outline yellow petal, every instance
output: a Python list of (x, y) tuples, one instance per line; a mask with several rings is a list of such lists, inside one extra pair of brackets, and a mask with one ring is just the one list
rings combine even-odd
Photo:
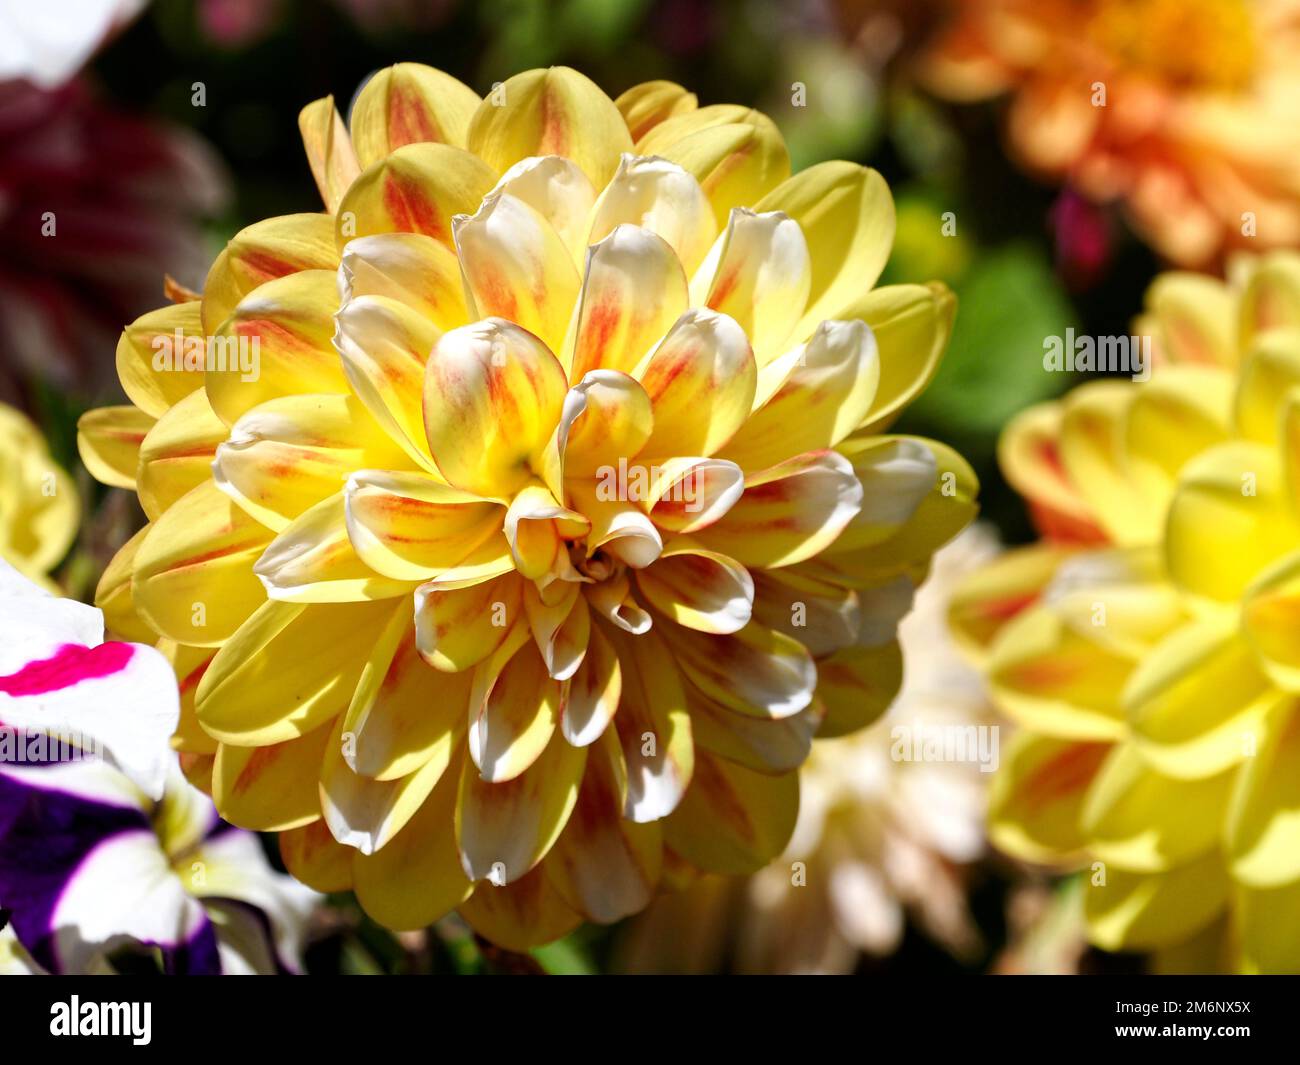
[(136, 554), (149, 529), (147, 525), (129, 539), (117, 552), (109, 562), (101, 576), (95, 592), (94, 605), (103, 612), (106, 632), (126, 641), (150, 643), (158, 636), (139, 615), (133, 604), (131, 586)]
[(592, 209), (596, 199), (596, 192), (584, 172), (570, 159), (553, 155), (523, 159), (509, 168), (494, 188), (493, 193), (504, 192), (527, 204), (550, 224), (569, 252), (577, 268), (581, 270), (585, 261)]
[(323, 815), (336, 839), (366, 855), (376, 854), (401, 831), (428, 797), (446, 767), (442, 762), (428, 761), (406, 776), (387, 780), (379, 780), (355, 773), (345, 761), (343, 750), (346, 741), (340, 720), (334, 729), (325, 753), (319, 781), (320, 804)]
[(736, 875), (754, 873), (782, 852), (793, 831), (799, 803), (799, 782), (797, 772), (776, 776), (758, 773), (699, 751), (692, 786), (678, 810), (664, 823), (664, 841), (690, 863), (708, 871)]
[(1223, 371), (1217, 368), (1187, 367), (1168, 367), (1154, 379), (1143, 384), (1127, 409), (1124, 430), (1126, 468), (1139, 490), (1162, 507), (1172, 494), (1174, 481), (1189, 460), (1225, 440), (1229, 434), (1231, 384)]
[(1264, 571), (1246, 592), (1242, 616), (1243, 634), (1260, 657), (1263, 668), (1278, 686), (1290, 691), (1300, 689), (1300, 642), (1297, 638), (1296, 614), (1300, 606), (1300, 558), (1290, 554)]
[(1262, 717), (1279, 698), (1260, 669), (1254, 651), (1239, 637), (1232, 619), (1208, 619), (1183, 626), (1160, 643), (1138, 665), (1124, 691), (1123, 700), (1141, 752), (1154, 767), (1167, 775), (1193, 779), (1215, 774), (1245, 759), (1254, 750)]
[(899, 413), (927, 387), (937, 372), (951, 333), (956, 310), (956, 299), (947, 287), (936, 281), (926, 285), (894, 285), (872, 290), (840, 312), (841, 319), (860, 318), (870, 326), (877, 345), (880, 370), (879, 383), (871, 406), (862, 423), (863, 431), (878, 432), (889, 426)]
[(1123, 688), (1133, 671), (1133, 660), (1107, 646), (1103, 638), (1090, 628), (1080, 629), (1071, 625), (1049, 606), (1031, 606), (1005, 625), (990, 651), (988, 666), (989, 680), (1001, 710), (1028, 727), (1073, 740), (1108, 740), (1122, 738), (1126, 729), (1120, 702)]
[(279, 851), (285, 867), (295, 879), (319, 892), (332, 893), (351, 890), (353, 883), (352, 873), (354, 850), (338, 843), (333, 837), (324, 821), (319, 818), (309, 824), (279, 834)]
[(335, 212), (345, 192), (360, 171), (360, 166), (351, 140), (331, 96), (327, 96), (304, 107), (299, 115), (299, 127), (309, 165), (327, 211)]
[(598, 368), (631, 372), (659, 342), (688, 306), (687, 281), (677, 257), (664, 240), (647, 229), (628, 224), (620, 225), (589, 250), (582, 290), (569, 379), (576, 382), (590, 371)]
[(1105, 884), (1089, 880), (1084, 902), (1090, 940), (1105, 950), (1146, 951), (1171, 945), (1187, 939), (1207, 926), (1218, 916), (1228, 899), (1230, 884), (1221, 854), (1212, 851), (1197, 860), (1163, 873), (1131, 873), (1112, 866), (1105, 867)]
[(1283, 409), (1292, 390), (1300, 381), (1300, 352), (1296, 348), (1293, 333), (1284, 332), (1263, 336), (1256, 342), (1240, 371), (1233, 403), (1236, 426), (1240, 435), (1274, 447), (1278, 443), (1283, 426), (1282, 417)]
[(777, 721), (763, 720), (730, 711), (693, 689), (689, 693), (694, 741), (700, 747), (725, 760), (758, 773), (778, 775), (798, 770), (810, 753), (813, 738), (822, 720), (822, 707), (815, 704), (799, 714)]
[(794, 715), (809, 706), (817, 680), (817, 669), (805, 647), (789, 636), (753, 623), (732, 634), (722, 635), (707, 634), (666, 623), (658, 627), (683, 674), (706, 695), (721, 705), (736, 712), (764, 719), (780, 719)]
[(536, 484), (525, 486), (512, 500), (505, 517), (503, 529), (520, 575), (530, 580), (539, 580), (550, 574), (561, 572), (567, 557), (561, 535), (561, 524), (572, 524), (585, 529), (587, 523), (583, 516), (559, 505), (548, 489)]
[(792, 346), (794, 327), (804, 313), (813, 277), (808, 245), (799, 224), (778, 210), (759, 214), (747, 208), (736, 208), (730, 215), (725, 230), (691, 280), (691, 302), (730, 315), (741, 325), (750, 339), (758, 367), (765, 366)]
[(695, 110), (697, 106), (697, 97), (678, 84), (664, 80), (653, 80), (640, 83), (622, 93), (614, 102), (623, 116), (633, 141), (638, 141), (655, 126), (670, 117)]
[(527, 156), (565, 156), (580, 166), (596, 189), (604, 188), (614, 173), (621, 153), (632, 150), (632, 143), (625, 122), (611, 100), (588, 78), (567, 66), (525, 71), (506, 80), (485, 99), (471, 119), (468, 135), (468, 147), (500, 173)]
[(674, 539), (653, 564), (636, 572), (637, 586), (649, 603), (676, 623), (701, 632), (716, 634), (735, 633), (750, 622), (754, 595), (754, 583), (748, 571), (734, 560), (722, 554), (704, 549), (684, 536)]
[(353, 102), (350, 115), (351, 135), (361, 167), (367, 167), (404, 145), (426, 142), (444, 143), (464, 148), (470, 119), (481, 102), (477, 94), (458, 80), (439, 70), (418, 63), (399, 63), (376, 72), (366, 83)]
[(355, 773), (379, 780), (399, 779), (432, 762), (445, 771), (462, 739), (470, 696), (471, 673), (447, 674), (433, 671), (419, 656), (414, 626), (407, 610), (397, 610), (372, 650), (342, 723), (343, 736), (347, 741), (342, 750), (344, 760)]
[(1036, 526), (1047, 536), (1060, 540), (1091, 542), (1105, 541), (1107, 537), (1100, 527), (1090, 504), (1064, 468), (1060, 452), (1061, 428), (1065, 411), (1061, 402), (1036, 404), (1021, 411), (1004, 427), (998, 442), (998, 460), (1003, 474), (1014, 489), (1025, 499)]
[(590, 520), (590, 529), (586, 538), (588, 558), (601, 550), (635, 568), (647, 566), (658, 557), (663, 547), (663, 540), (652, 521), (636, 503), (620, 499), (615, 478), (589, 482), (569, 481), (568, 490), (572, 506)]
[(325, 603), (359, 602), (403, 596), (412, 591), (415, 581), (386, 577), (369, 568), (356, 553), (348, 534), (343, 493), (339, 492), (309, 508), (289, 523), (263, 551), (253, 570), (265, 587), (268, 598), (286, 602)]
[(455, 243), (470, 302), (478, 318), (501, 317), (534, 334), (553, 351), (561, 351), (580, 283), (571, 255), (552, 225), (532, 207), (509, 193), (492, 193), (484, 199), (477, 213), (454, 220)]
[(691, 455), (712, 456), (732, 437), (750, 415), (757, 383), (757, 369), (747, 336), (733, 318), (707, 309), (695, 308), (684, 312), (654, 351), (633, 371), (651, 401), (653, 431), (639, 454), (643, 460)]
[[(231, 744), (262, 745), (278, 743), (306, 734), (346, 710), (375, 643), (395, 609), (408, 610), (409, 605), (390, 602), (314, 605), (268, 601), (221, 647), (199, 684), (195, 708), (204, 729), (218, 739)], [(321, 655), (321, 647), (330, 647), (330, 655)]]
[(1271, 254), (1259, 263), (1251, 276), (1241, 297), (1239, 313), (1240, 344), (1243, 351), (1262, 335), (1270, 331), (1300, 328), (1300, 257), (1290, 250)]
[(1160, 872), (1188, 862), (1217, 847), (1221, 831), (1221, 813), (1233, 786), (1232, 772), (1194, 781), (1179, 781), (1158, 774), (1146, 764), (1133, 744), (1120, 744), (1107, 758), (1090, 788), (1081, 813), (1081, 827), (1087, 835), (1091, 852), (1098, 858), (1130, 871)]
[(439, 591), (423, 584), (415, 593), (415, 612), (417, 647), (422, 657), (437, 670), (452, 673), (467, 669), (490, 656), (523, 620), (522, 585), (516, 576), (510, 574), (463, 588)]
[(453, 767), (438, 783), (404, 828), (374, 855), (356, 855), (353, 870), (358, 900), (369, 915), (392, 930), (424, 929), (467, 899), (473, 887), (462, 869), (452, 824), (459, 790), (459, 767)]
[(504, 512), (499, 504), (488, 502), (435, 481), (421, 474), (363, 470), (349, 476), (345, 493), (348, 534), (359, 557), (378, 572), (400, 580), (424, 580), (458, 565), (500, 528)]
[(720, 454), (750, 472), (767, 469), (794, 455), (835, 446), (862, 423), (873, 402), (881, 369), (873, 334), (864, 322), (856, 321), (824, 321), (799, 354), (796, 366), (779, 390), (752, 414)]
[(601, 470), (605, 493), (614, 492), (614, 498), (624, 498), (620, 478), (626, 480), (626, 498), (639, 502), (660, 528), (683, 534), (697, 531), (712, 525), (728, 513), (741, 497), (745, 487), (743, 471), (733, 463), (722, 458), (671, 458), (648, 468), (638, 462), (629, 467), (625, 476), (610, 466)]
[(178, 751), (190, 755), (216, 756), (219, 744), (203, 730), (195, 712), (194, 704), (197, 687), (214, 654), (210, 648), (187, 647), (166, 639), (157, 641), (157, 648), (171, 664), (177, 679), (180, 702), (180, 719), (170, 744)]
[(560, 417), (566, 386), (565, 376), (557, 360), (536, 337), (514, 324), (500, 319), (490, 319), (446, 333), (438, 340), (429, 359), (424, 382), (424, 421), (430, 449), (441, 473), (453, 486), (489, 498), (510, 497), (532, 479), (531, 471), (543, 468), (543, 452)]
[(947, 616), (949, 629), (966, 650), (984, 654), (1007, 622), (1036, 601), (1062, 561), (1069, 556), (1069, 550), (1050, 543), (1042, 543), (1008, 550), (965, 576), (950, 595)]
[(814, 556), (834, 542), (864, 506), (864, 489), (848, 460), (834, 451), (810, 452), (747, 477), (743, 494), (721, 519), (696, 534), (702, 545), (727, 555), (747, 566), (770, 568), (798, 563)]
[[(764, 625), (779, 630), (801, 641), (815, 657), (827, 654), (855, 642), (864, 619), (858, 592), (809, 573), (804, 566), (793, 566), (771, 571), (756, 570), (751, 574), (754, 584), (753, 616)], [(911, 584), (907, 582), (909, 606)]]
[(525, 626), (516, 626), (507, 639), (493, 654), (475, 667), (469, 709), (468, 745), (471, 758), (483, 781), (498, 784), (515, 779), (535, 763), (554, 736), (562, 702), (560, 683), (549, 676), (544, 663)]
[(1264, 721), (1257, 749), (1241, 766), (1228, 812), (1226, 846), (1234, 880), (1258, 888), (1276, 888), (1300, 879), (1300, 715), (1293, 700), (1280, 704)]
[(601, 467), (639, 454), (650, 435), (653, 421), (650, 399), (641, 385), (626, 373), (606, 369), (588, 371), (566, 396), (563, 418), (557, 430), (563, 441), (563, 469), (566, 477), (584, 478), (594, 476)]
[(587, 647), (580, 666), (572, 678), (560, 725), (564, 738), (575, 746), (587, 746), (603, 735), (619, 706), (622, 687), (621, 667), (613, 648), (598, 627), (592, 626), (589, 632)]
[[(365, 296), (380, 296), (395, 300), (414, 310), (442, 331), (465, 324), (469, 317), (458, 259), (451, 248), (422, 233), (381, 233), (351, 240), (344, 249), (340, 265), (341, 304), (345, 309), (352, 300)], [(422, 366), (428, 351), (419, 352)]]
[(753, 206), (758, 212), (781, 211), (797, 222), (805, 238), (811, 260), (812, 280), (804, 315), (795, 331), (795, 339), (807, 338), (822, 320), (848, 316), (844, 309), (853, 305), (875, 283), (890, 253), (895, 227), (894, 205), (887, 184), (877, 172), (851, 163), (836, 161), (815, 165), (788, 179)]
[(1170, 575), (1184, 590), (1215, 600), (1235, 603), (1255, 577), (1268, 565), (1293, 550), (1300, 537), (1300, 529), (1286, 508), (1276, 454), (1260, 445), (1236, 442), (1211, 449), (1186, 465), (1169, 509), (1166, 530), (1166, 558)]
[(1295, 974), (1300, 971), (1300, 924), (1295, 917), (1300, 910), (1300, 884), (1294, 882), (1271, 890), (1240, 889), (1238, 893), (1237, 912), (1244, 966), (1246, 972), (1268, 974)]
[(377, 425), (354, 396), (336, 395), (285, 395), (247, 411), (228, 431), (229, 435), (217, 448), (210, 473), (218, 486), (256, 520), (279, 533), (312, 506), (339, 492), (351, 471), (359, 466), (401, 467), (409, 463), (404, 453)]
[(604, 239), (619, 225), (625, 223), (652, 231), (671, 247), (688, 277), (701, 265), (718, 234), (712, 206), (696, 178), (678, 165), (661, 158), (625, 155), (620, 162), (618, 171), (596, 203), (587, 240), (593, 244)]
[(230, 424), (257, 405), (277, 397), (305, 393), (346, 393), (348, 385), (332, 342), (335, 312), (339, 309), (335, 271), (309, 270), (272, 280), (254, 290), (242, 300), (211, 340), (212, 352), (204, 381), (209, 402), (217, 415)]
[(456, 831), (463, 866), (472, 880), (492, 879), (483, 889), (518, 882), (542, 860), (562, 831), (574, 807), (587, 756), (587, 748), (575, 748), (556, 733), (540, 756), (521, 774), (505, 782), (491, 783), (482, 779), (476, 766), (467, 759), (460, 780), (460, 799), (456, 816)]
[(723, 229), (732, 208), (753, 205), (790, 176), (790, 156), (775, 124), (763, 113), (735, 105), (714, 105), (680, 114), (659, 123), (637, 142), (637, 154), (661, 156), (679, 165), (697, 178), (713, 206), (716, 224)]
[(1093, 381), (1072, 390), (1064, 402), (1059, 444), (1060, 457), (1069, 482), (1077, 486), (1092, 513), (1112, 541), (1122, 545), (1151, 543), (1157, 541), (1165, 510), (1165, 499), (1149, 499), (1128, 475), (1124, 451), (1124, 421), (1128, 406), (1140, 392), (1130, 383), (1114, 381)]
[(616, 573), (606, 579), (591, 586), (586, 590), (587, 602), (591, 609), (620, 630), (635, 635), (640, 635), (649, 631), (653, 623), (651, 615), (640, 605), (632, 591), (627, 573)]
[(134, 607), (157, 633), (191, 646), (220, 646), (267, 597), (251, 567), (270, 541), (272, 533), (251, 519), (209, 481), (188, 492), (154, 522), (136, 553), (132, 590)]
[(1157, 328), (1161, 355), (1174, 363), (1234, 368), (1237, 360), (1236, 333), (1236, 296), (1223, 281), (1200, 274), (1181, 271), (1168, 271), (1159, 275), (1148, 288), (1144, 303)]
[(137, 491), (142, 509), (154, 520), (189, 491), (212, 478), (212, 464), (220, 444), (226, 440), (230, 431), (226, 424), (213, 413), (204, 389), (198, 389), (172, 407), (150, 430), (140, 447)]
[(617, 653), (621, 674), (621, 699), (614, 721), (627, 768), (628, 782), (624, 816), (639, 824), (663, 819), (678, 807), (690, 783), (694, 769), (695, 750), (685, 690), (666, 645), (654, 632), (629, 637), (617, 630), (605, 630)]
[(116, 369), (121, 384), (129, 399), (142, 411), (159, 418), (171, 406), (204, 384), (203, 362), (185, 359), (190, 341), (201, 348), (205, 335), (198, 303), (188, 302), (163, 307), (141, 316), (124, 329), (116, 349)]
[(112, 486), (134, 489), (141, 446), (146, 436), (155, 424), (155, 418), (133, 406), (98, 407), (87, 412), (78, 420), (77, 439), (79, 453), (89, 472), (102, 483)]
[(223, 742), (218, 749), (213, 774), (213, 799), (222, 817), (241, 827), (258, 831), (280, 831), (299, 827), (319, 819), (321, 811), (318, 781), (332, 730), (326, 726), (287, 741), (269, 746), (239, 747)]
[(586, 651), (590, 627), (589, 613), (576, 583), (560, 581), (554, 584), (543, 593), (531, 582), (524, 587), (524, 608), (534, 642), (550, 677), (562, 681), (570, 679), (579, 668)]
[(898, 641), (893, 640), (880, 646), (843, 648), (817, 663), (816, 700), (822, 704), (825, 716), (817, 730), (818, 738), (830, 738), (854, 732), (871, 724), (884, 714), (899, 693), (903, 678), (903, 657)]
[(997, 847), (1022, 860), (1043, 863), (1062, 863), (1077, 858), (1087, 842), (1079, 823), (1086, 794), (1113, 745), (1102, 743), (1085, 743), (1058, 739), (1023, 731), (1012, 736), (1002, 749), (1002, 767), (993, 777), (989, 799), (989, 836)]
[(515, 566), (509, 543), (503, 534), (494, 534), (458, 564), (425, 582), (421, 588), (428, 592), (453, 590), (473, 586), (514, 571)]
[(489, 883), (480, 884), (458, 912), (479, 935), (507, 950), (523, 952), (565, 936), (581, 924), (582, 915), (568, 907), (543, 868), (537, 868), (519, 880), (513, 880), (502, 888)]
[(67, 473), (54, 462), (39, 430), (26, 416), (14, 409), (0, 404), (0, 453), (5, 454), (4, 489), (4, 518), (0, 525), (0, 553), (37, 583), (46, 582), (46, 573), (62, 560), (76, 536), (80, 510), (77, 488)]
[(339, 264), (339, 254), (335, 245), (333, 219), (327, 214), (293, 214), (260, 221), (241, 230), (230, 240), (214, 262), (207, 276), (202, 299), (202, 322), (205, 333), (215, 333), (247, 295), (266, 282), (305, 270), (335, 270)]
[(968, 463), (954, 450), (935, 441), (917, 437), (851, 437), (840, 444), (838, 450), (849, 457), (863, 489), (863, 506), (845, 531), (829, 548), (836, 564), (860, 565), (859, 579), (874, 579), (880, 575), (891, 575), (926, 560), (974, 519), (977, 508), (978, 483)]
[(418, 311), (391, 297), (376, 295), (352, 296), (338, 311), (335, 341), (340, 362), (353, 391), (370, 413), (415, 464), (436, 472), (425, 435), (421, 399), (427, 360), (439, 336), (437, 328)]
[(463, 149), (445, 144), (423, 143), (404, 146), (368, 167), (351, 185), (339, 205), (335, 218), (335, 240), (340, 253), (351, 239), (381, 233), (399, 232), (422, 233), (452, 248), (452, 219), (457, 214), (472, 214), (496, 181), (496, 174), (481, 159)]
[(640, 911), (649, 903), (658, 884), (662, 865), (661, 833), (658, 825), (633, 823), (622, 816), (626, 792), (626, 766), (616, 738), (608, 732), (592, 746), (574, 812), (543, 867), (555, 887), (570, 906), (594, 922), (609, 923)]

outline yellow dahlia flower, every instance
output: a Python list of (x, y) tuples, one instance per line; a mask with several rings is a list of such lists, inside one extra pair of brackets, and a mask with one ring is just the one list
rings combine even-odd
[(303, 141), (329, 213), (274, 218), (241, 231), (214, 262), (201, 300), (161, 309), (127, 327), (117, 353), (122, 384), (134, 405), (96, 414), (97, 431), (144, 429), (138, 454), (114, 454), (109, 482), (134, 486), (151, 523), (111, 563), (98, 602), (122, 627), (150, 629), (173, 658), (187, 699), (178, 741), (194, 779), (208, 771), (221, 815), (249, 829), (280, 830), (287, 866), (312, 887), (354, 890), (371, 915), (393, 928), (422, 927), (454, 907), (487, 938), (516, 949), (561, 935), (583, 918), (611, 922), (646, 905), (667, 867), (749, 872), (780, 852), (795, 822), (799, 767), (814, 736), (854, 730), (884, 710), (900, 679), (896, 593), (973, 514), (974, 477), (956, 454), (928, 441), (877, 434), (930, 378), (948, 335), (954, 300), (941, 285), (871, 288), (890, 251), (894, 208), (880, 175), (851, 163), (829, 162), (792, 177), (782, 139), (768, 118), (739, 106), (704, 107), (671, 83), (643, 84), (613, 102), (579, 73), (561, 67), (515, 75), (484, 99), (438, 70), (405, 63), (375, 74), (356, 98), (347, 129), (328, 98), (303, 110)]
[(80, 507), (75, 487), (65, 471), (55, 463), (39, 430), (23, 413), (0, 403), (0, 556), (29, 578), (48, 586), (48, 572), (63, 559), (75, 537), (79, 519)]
[(952, 607), (954, 624), (973, 646), (984, 648), (995, 700), (1022, 729), (1009, 744), (991, 800), (991, 838), (1006, 851), (1031, 861), (1083, 865), (1090, 939), (1107, 950), (1153, 951), (1158, 969), (1300, 971), (1300, 705), (1297, 701), (1295, 573), (1300, 566), (1296, 457), (1300, 374), (1300, 255), (1277, 252), (1225, 283), (1191, 275), (1166, 275), (1152, 285), (1145, 326), (1164, 339), (1169, 360), (1145, 383), (1103, 381), (1078, 388), (1060, 403), (1032, 409), (1009, 427), (1003, 441), (1003, 465), (1054, 530), (1087, 535), (1049, 540), (1006, 556), (969, 582)]
[(1202, 265), (1231, 248), (1293, 246), (1300, 241), (1300, 176), (1294, 164), (1300, 141), (1295, 115), (1300, 99), (1300, 13), (1290, 0), (955, 0), (953, 19), (924, 62), (926, 80), (939, 94), (962, 101), (1009, 94), (1008, 137), (1013, 151), (1029, 170), (1067, 180), (1095, 201), (1121, 203), (1134, 226), (1163, 256), (1180, 265)]

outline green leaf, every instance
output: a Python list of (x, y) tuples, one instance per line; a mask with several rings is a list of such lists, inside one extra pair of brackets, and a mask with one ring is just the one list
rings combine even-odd
[(572, 936), (532, 950), (531, 955), (549, 975), (592, 975), (596, 972), (594, 965), (583, 949), (575, 942)]

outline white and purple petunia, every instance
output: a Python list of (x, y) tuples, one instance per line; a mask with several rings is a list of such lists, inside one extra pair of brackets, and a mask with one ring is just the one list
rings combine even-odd
[(139, 644), (104, 641), (103, 613), (92, 606), (51, 595), (0, 559), (0, 764), (49, 761), (45, 752), (52, 746), (69, 746), (98, 755), (113, 763), (151, 798), (160, 798), (173, 756), (167, 741), (179, 722), (179, 697), (172, 667), (156, 649)]
[(222, 823), (209, 799), (185, 780), (173, 755), (160, 801), (151, 800), (110, 763), (94, 760), (19, 766), (0, 764), (0, 907), (7, 911), (11, 932), (34, 964), (51, 973), (111, 972), (109, 959), (120, 951), (153, 951), (169, 975), (300, 972), (304, 929), (319, 896), (269, 866), (257, 836)]

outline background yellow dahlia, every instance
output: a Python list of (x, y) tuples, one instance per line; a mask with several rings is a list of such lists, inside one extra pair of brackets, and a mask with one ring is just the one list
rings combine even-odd
[(1300, 972), (1300, 840), (1296, 835), (1300, 757), (1294, 582), (1300, 551), (1295, 471), (1300, 363), (1300, 256), (1276, 253), (1238, 266), (1230, 283), (1189, 275), (1165, 275), (1153, 285), (1140, 329), (1155, 331), (1168, 358), (1146, 383), (1101, 382), (1079, 387), (1059, 404), (1029, 410), (1005, 433), (1002, 459), (1010, 479), (1030, 495), (1049, 535), (1041, 544), (1010, 553), (967, 582), (951, 613), (957, 630), (984, 655), (995, 700), (1019, 726), (991, 798), (991, 837), (1000, 847), (1028, 861), (1083, 865), (1090, 939), (1108, 950), (1154, 951), (1157, 969)]
[(954, 300), (940, 284), (871, 288), (888, 256), (895, 221), (889, 191), (875, 171), (836, 161), (790, 176), (787, 151), (769, 118), (740, 106), (703, 107), (673, 83), (645, 83), (614, 101), (569, 68), (529, 71), (497, 85), (485, 100), (441, 71), (405, 63), (377, 73), (356, 97), (347, 127), (328, 98), (302, 111), (302, 137), (328, 212), (269, 219), (239, 232), (212, 265), (202, 296), (146, 315), (123, 332), (117, 369), (131, 403), (83, 419), (82, 453), (105, 482), (135, 489), (150, 523), (120, 551), (96, 598), (120, 632), (150, 634), (173, 660), (185, 699), (176, 745), (229, 821), (278, 832), (290, 871), (319, 890), (354, 889), (367, 912), (393, 928), (421, 927), (454, 908), (488, 939), (516, 949), (640, 910), (675, 871), (752, 872), (781, 851), (796, 820), (798, 774), (814, 736), (848, 733), (882, 713), (901, 681), (895, 625), (933, 552), (971, 519), (976, 484), (966, 463), (941, 444), (880, 433), (933, 374), (950, 328)]
[(39, 429), (21, 412), (0, 403), (0, 556), (29, 578), (51, 589), (48, 574), (64, 557), (74, 541), (81, 508), (75, 486), (66, 472), (55, 462)]

